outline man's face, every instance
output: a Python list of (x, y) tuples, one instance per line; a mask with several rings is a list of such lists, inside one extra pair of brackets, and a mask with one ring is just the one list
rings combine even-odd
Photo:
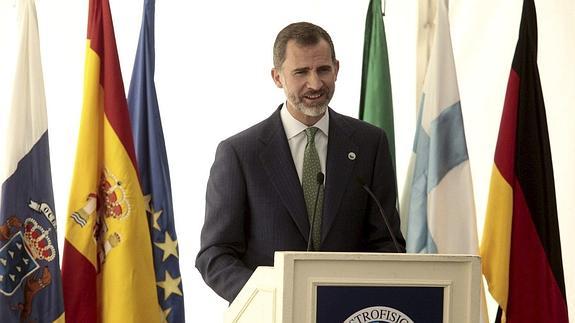
[(279, 88), (283, 88), (287, 98), (288, 109), (295, 118), (303, 122), (301, 119), (309, 120), (310, 118), (316, 121), (323, 116), (334, 93), (336, 80), (339, 67), (339, 62), (334, 62), (331, 56), (331, 52), (328, 42), (322, 39), (319, 43), (309, 46), (300, 46), (294, 40), (290, 40), (287, 44), (286, 49), (286, 58), (282, 65), (280, 70), (272, 69), (272, 76), (275, 83)]

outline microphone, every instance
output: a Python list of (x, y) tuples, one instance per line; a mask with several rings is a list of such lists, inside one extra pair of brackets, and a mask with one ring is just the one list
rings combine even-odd
[(403, 253), (400, 248), (396, 238), (392, 230), (391, 229), (388, 219), (379, 201), (375, 195), (369, 188), (362, 180), (361, 178), (357, 177), (356, 179), (360, 185), (368, 194), (375, 202), (387, 228), (388, 232), (389, 232), (391, 237), (397, 253)]
[(324, 181), (324, 175), (321, 171), (317, 173), (316, 181), (317, 179), (318, 188), (316, 194), (314, 206), (314, 210), (312, 216), (310, 226), (310, 230), (309, 232), (307, 249), (308, 252), (312, 250), (312, 238), (314, 227), (317, 209), (317, 206), (319, 198), (319, 194), (323, 185)]

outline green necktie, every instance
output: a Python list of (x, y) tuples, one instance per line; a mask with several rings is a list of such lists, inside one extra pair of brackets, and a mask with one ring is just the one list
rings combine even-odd
[[(302, 185), (307, 208), (308, 218), (310, 222), (310, 230), (314, 211), (314, 207), (316, 203), (316, 197), (318, 190), (317, 174), (321, 172), (321, 167), (318, 153), (315, 146), (315, 135), (319, 129), (316, 127), (310, 127), (305, 130), (307, 138), (307, 142), (304, 153), (302, 180)], [(315, 214), (315, 220), (313, 224), (312, 241), (313, 250), (318, 250), (321, 239), (321, 224), (323, 201), (323, 186), (317, 199), (317, 208)]]

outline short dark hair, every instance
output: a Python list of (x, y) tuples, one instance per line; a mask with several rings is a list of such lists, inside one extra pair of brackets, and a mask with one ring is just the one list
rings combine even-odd
[(274, 43), (273, 52), (273, 63), (275, 68), (279, 69), (285, 60), (287, 43), (291, 40), (295, 40), (297, 44), (304, 46), (315, 45), (322, 39), (328, 42), (331, 50), (331, 56), (334, 63), (336, 59), (334, 47), (331, 37), (323, 28), (308, 22), (296, 22), (288, 25), (279, 32)]

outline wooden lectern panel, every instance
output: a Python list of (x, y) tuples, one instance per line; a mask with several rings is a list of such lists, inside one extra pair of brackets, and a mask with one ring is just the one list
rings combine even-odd
[[(367, 322), (371, 315), (405, 315), (405, 322), (430, 322), (426, 313), (437, 313), (433, 322), (446, 323), (479, 323), (479, 298), (481, 277), (479, 256), (466, 255), (431, 255), (409, 254), (300, 252), (276, 252), (274, 267), (261, 267), (257, 269), (226, 313), (225, 322), (304, 323), (323, 323), (322, 319), (331, 323), (334, 319), (325, 319), (341, 312), (336, 321), (355, 323)], [(319, 302), (324, 308), (322, 313), (318, 306), (318, 290), (322, 290), (321, 297), (350, 297), (344, 295), (361, 295), (364, 291), (370, 295), (385, 295), (385, 289), (395, 294), (382, 298), (395, 305), (391, 307), (386, 304), (375, 304), (365, 305), (371, 312), (361, 312), (361, 308), (354, 308), (357, 298), (346, 300), (338, 299)], [(435, 309), (426, 309), (423, 302), (416, 303), (409, 293), (426, 294), (418, 291), (439, 291), (439, 294), (429, 293), (440, 298)], [(407, 303), (402, 305), (397, 299), (405, 295)], [(331, 303), (338, 305), (330, 308)], [(419, 319), (411, 319), (410, 315)]]

